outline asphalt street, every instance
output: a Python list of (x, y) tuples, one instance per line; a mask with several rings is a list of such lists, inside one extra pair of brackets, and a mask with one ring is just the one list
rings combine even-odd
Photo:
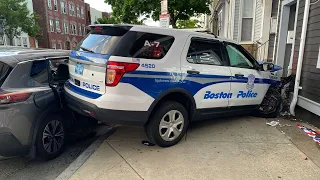
[(110, 127), (104, 126), (98, 126), (95, 131), (97, 132), (96, 136), (88, 138), (82, 140), (72, 141), (67, 145), (65, 150), (63, 154), (57, 158), (53, 160), (49, 161), (45, 161), (37, 159), (33, 160), (29, 160), (25, 158), (0, 158), (0, 180), (21, 180), (19, 179), (28, 180), (54, 180), (58, 176), (89, 146), (101, 135), (105, 134), (106, 132), (110, 130)]

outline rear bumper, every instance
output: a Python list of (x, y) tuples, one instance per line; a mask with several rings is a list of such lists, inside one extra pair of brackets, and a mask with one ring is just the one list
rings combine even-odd
[(0, 155), (3, 156), (9, 157), (12, 156), (23, 156), (29, 153), (29, 147), (27, 146), (22, 145), (18, 139), (15, 136), (10, 133), (0, 133)]
[(65, 96), (65, 97), (68, 107), (80, 114), (85, 116), (89, 116), (94, 118), (100, 121), (107, 123), (123, 125), (130, 125), (141, 126), (145, 125), (148, 119), (149, 114), (148, 111), (132, 111), (118, 110), (104, 109), (100, 108), (93, 104), (80, 99), (73, 96), (67, 92), (66, 91)]

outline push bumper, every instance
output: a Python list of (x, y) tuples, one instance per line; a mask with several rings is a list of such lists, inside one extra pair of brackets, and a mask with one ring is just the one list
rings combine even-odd
[(0, 155), (3, 156), (7, 157), (14, 156), (23, 156), (27, 154), (29, 150), (29, 147), (27, 146), (22, 145), (16, 137), (10, 133), (0, 133)]
[(68, 107), (73, 110), (82, 115), (92, 117), (102, 122), (114, 124), (125, 125), (130, 125), (141, 126), (145, 125), (148, 119), (149, 115), (148, 111), (130, 111), (118, 110), (104, 109), (100, 108), (93, 104), (80, 99), (73, 96), (67, 92), (66, 91), (65, 96), (65, 97)]

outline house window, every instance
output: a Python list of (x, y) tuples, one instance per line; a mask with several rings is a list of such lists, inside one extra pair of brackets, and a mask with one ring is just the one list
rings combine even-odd
[(47, 0), (48, 8), (51, 9), (52, 9), (52, 4), (51, 0)]
[(72, 16), (75, 16), (75, 5), (70, 6), (72, 7)]
[(77, 13), (77, 17), (80, 18), (80, 7), (77, 5), (76, 9)]
[(81, 7), (81, 18), (84, 19), (84, 7)]
[(64, 22), (64, 30), (65, 34), (68, 34), (69, 32), (69, 27), (68, 22)]
[(70, 16), (75, 16), (75, 6), (73, 4), (69, 4), (69, 12)]
[(61, 10), (63, 14), (66, 14), (67, 13), (66, 6), (66, 2), (62, 1), (61, 2)]
[(254, 0), (243, 0), (243, 5), (242, 20), (241, 37), (241, 41), (252, 41), (253, 31), (253, 19), (254, 15), (253, 8), (254, 10), (253, 3), (254, 5)]
[(74, 27), (74, 35), (77, 35), (77, 24), (75, 22)]
[(58, 1), (56, 0), (54, 0), (54, 10), (57, 11), (58, 11)]
[(59, 20), (56, 20), (56, 28), (57, 32), (61, 32), (60, 24)]
[(28, 47), (28, 44), (27, 37), (22, 37), (22, 46), (24, 47)]
[(56, 49), (56, 41), (52, 41), (52, 49)]
[(79, 34), (79, 36), (82, 36), (82, 28), (81, 24), (78, 24)]
[(60, 42), (58, 42), (58, 49), (62, 49), (62, 43)]
[(49, 21), (50, 27), (50, 31), (53, 32), (54, 32), (54, 24), (53, 19), (50, 19)]

